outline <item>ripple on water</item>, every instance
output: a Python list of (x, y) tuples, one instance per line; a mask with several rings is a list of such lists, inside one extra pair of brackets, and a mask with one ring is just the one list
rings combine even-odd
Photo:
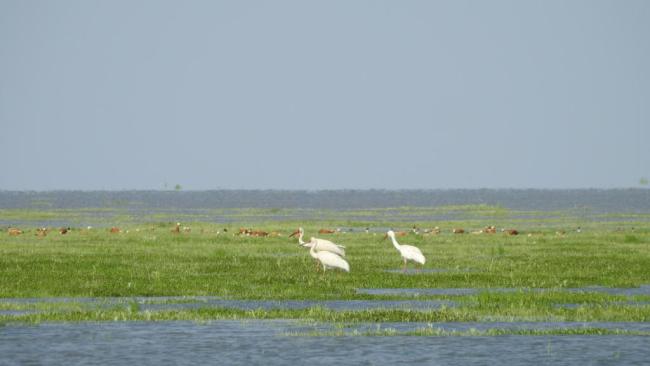
[[(334, 364), (353, 365), (364, 364), (429, 364), (474, 365), (496, 364), (519, 365), (550, 363), (556, 365), (597, 364), (643, 364), (647, 362), (648, 336), (538, 336), (460, 337), (363, 337), (324, 337), (286, 336), (312, 331), (326, 331), (333, 326), (319, 324), (307, 325), (300, 321), (251, 321), (217, 321), (200, 324), (189, 322), (117, 322), (95, 323), (48, 323), (26, 326), (7, 324), (0, 332), (0, 363), (17, 364), (96, 364), (100, 365), (127, 364), (149, 365), (170, 364), (213, 364), (216, 359), (221, 364), (247, 364), (282, 365), (297, 363), (319, 365)], [(486, 329), (484, 323), (444, 324), (434, 323), (429, 326), (447, 329)], [(394, 322), (381, 326), (399, 327)], [(561, 327), (572, 326), (560, 322)], [(491, 324), (502, 327), (508, 324)]]

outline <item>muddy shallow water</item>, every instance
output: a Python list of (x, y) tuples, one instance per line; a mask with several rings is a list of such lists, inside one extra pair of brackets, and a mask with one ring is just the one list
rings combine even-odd
[[(335, 337), (293, 336), (288, 334), (328, 329), (328, 325), (312, 325), (295, 321), (255, 321), (216, 321), (203, 324), (186, 322), (51, 323), (23, 326), (9, 324), (0, 328), (0, 365), (46, 364), (121, 365), (127, 364), (148, 365), (180, 365), (213, 364), (245, 365), (256, 364), (272, 365), (299, 364), (323, 365), (340, 364), (351, 365), (398, 364), (475, 365), (496, 364), (517, 365), (546, 363), (557, 365), (594, 364), (604, 365), (645, 364), (649, 356), (650, 338), (642, 336), (570, 336), (422, 337), (392, 336), (388, 337), (344, 336)], [(478, 327), (483, 323), (461, 325)]]

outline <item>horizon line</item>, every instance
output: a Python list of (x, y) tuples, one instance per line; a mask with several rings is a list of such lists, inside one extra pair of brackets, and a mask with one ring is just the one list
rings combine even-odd
[(0, 193), (42, 193), (65, 192), (79, 192), (83, 193), (104, 192), (111, 192), (115, 193), (126, 192), (162, 192), (178, 193), (189, 192), (193, 193), (204, 192), (227, 191), (266, 192), (270, 191), (279, 192), (334, 192), (367, 191), (402, 192), (417, 191), (478, 191), (484, 190), (493, 191), (502, 191), (506, 190), (515, 191), (556, 191), (579, 190), (605, 191), (610, 190), (650, 190), (650, 186), (632, 186), (628, 187), (589, 187), (545, 188), (533, 187), (519, 188), (508, 187), (496, 188), (492, 187), (474, 188), (368, 188), (331, 188), (303, 189), (297, 188), (293, 189), (281, 188), (222, 188), (200, 189), (121, 189), (56, 189), (42, 190), (28, 189), (24, 190), (4, 189), (0, 189)]

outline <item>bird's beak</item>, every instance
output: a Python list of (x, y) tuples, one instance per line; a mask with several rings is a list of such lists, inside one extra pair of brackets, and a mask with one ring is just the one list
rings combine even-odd
[(301, 233), (298, 231), (293, 232), (290, 236), (289, 234), (289, 237), (292, 237)]

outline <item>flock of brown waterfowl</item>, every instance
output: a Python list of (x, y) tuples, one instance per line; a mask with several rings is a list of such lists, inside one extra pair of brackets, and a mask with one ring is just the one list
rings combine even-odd
[[(350, 271), (349, 265), (345, 259), (345, 247), (328, 240), (312, 237), (309, 242), (303, 241), (304, 230), (301, 228), (288, 235), (288, 239), (297, 235), (299, 245), (310, 249), (310, 255), (316, 260), (317, 268), (320, 262), (324, 271), (329, 268)], [(404, 265), (403, 269), (406, 271), (407, 262), (410, 261), (423, 266), (426, 260), (421, 251), (416, 246), (399, 244), (396, 238), (411, 235), (421, 235), (425, 236), (441, 234), (443, 231), (437, 226), (431, 229), (422, 229), (414, 226), (408, 231), (398, 231), (388, 230), (383, 238), (389, 238), (400, 254)], [(277, 231), (270, 231), (241, 227), (237, 232), (231, 230), (232, 236), (265, 237), (284, 237), (285, 235)], [(354, 229), (344, 230), (340, 228), (333, 229), (323, 228), (318, 231), (319, 234), (336, 236), (356, 231)], [(170, 230), (171, 234), (181, 235), (192, 231), (190, 226), (183, 226), (178, 221)], [(487, 226), (479, 230), (469, 231), (470, 234), (494, 234), (498, 232), (496, 226)], [(56, 229), (42, 227), (35, 229), (35, 236), (46, 237), (50, 231), (56, 232)], [(15, 227), (7, 228), (8, 235), (13, 236), (21, 235), (27, 232)], [(124, 230), (114, 225), (107, 230), (112, 234), (129, 233), (129, 230)], [(506, 235), (511, 236), (520, 234), (519, 230), (502, 228), (501, 232)], [(62, 227), (57, 230), (62, 236), (73, 232), (72, 227)], [(463, 228), (456, 227), (449, 230), (453, 234), (464, 234), (468, 232)], [(218, 235), (222, 234), (220, 230), (208, 230), (201, 228), (200, 233), (212, 233)], [(82, 233), (88, 233), (95, 229), (89, 226), (84, 229), (74, 229)], [(135, 228), (135, 232), (157, 230), (154, 226), (147, 229)], [(365, 233), (370, 235), (370, 227), (365, 227)], [(228, 228), (223, 228), (223, 234), (229, 233)], [(565, 231), (557, 231), (556, 235), (563, 235)], [(377, 236), (377, 231), (372, 233)], [(533, 232), (527, 235), (532, 236)]]
[[(503, 228), (499, 230), (494, 226), (487, 226), (479, 230), (469, 231), (459, 227), (451, 228), (449, 232), (455, 234), (495, 234), (501, 232), (506, 235), (512, 236), (521, 234), (520, 230)], [(297, 235), (298, 231), (286, 235), (278, 231), (268, 231), (257, 229), (240, 227), (237, 231), (232, 231), (234, 236), (265, 237), (281, 237), (286, 236), (291, 237)], [(57, 228), (42, 227), (34, 229), (34, 235), (41, 237), (45, 237), (51, 232), (59, 232), (62, 236), (74, 231), (87, 232), (94, 230), (90, 225), (86, 228), (79, 228), (63, 227)], [(414, 225), (411, 230), (405, 231), (394, 231), (396, 237), (403, 237), (409, 235), (421, 235), (425, 236), (442, 234), (443, 230), (437, 227), (421, 229)], [(346, 230), (339, 228), (334, 229), (322, 228), (317, 233), (327, 235), (360, 232), (370, 233), (370, 228), (365, 228), (365, 230), (353, 229)], [(173, 234), (189, 233), (192, 231), (190, 226), (182, 226), (181, 223), (176, 223), (170, 231)], [(25, 230), (15, 227), (10, 227), (5, 230), (9, 236), (16, 236), (31, 232), (29, 230)], [(221, 230), (209, 230), (202, 228), (199, 232), (206, 233), (225, 234), (229, 232), (228, 227)], [(130, 230), (124, 230), (116, 226), (108, 228), (109, 232), (114, 234), (123, 233), (128, 233)], [(565, 230), (556, 231), (556, 235), (563, 235), (567, 232)], [(146, 230), (148, 229), (137, 229), (133, 230), (137, 232)], [(155, 227), (150, 227), (149, 230), (154, 231)], [(528, 233), (528, 236), (533, 236), (535, 233)], [(580, 232), (579, 226), (575, 231)], [(384, 234), (384, 238), (388, 237)]]
[[(278, 231), (268, 231), (243, 227), (232, 233), (236, 236), (265, 237), (282, 237), (286, 235)], [(36, 228), (33, 234), (40, 237), (45, 237), (51, 232), (59, 232), (62, 236), (74, 231), (87, 232), (94, 230), (90, 225), (86, 228), (80, 228), (62, 227), (58, 229), (46, 227)], [(423, 229), (414, 226), (410, 231), (394, 231), (396, 237), (402, 237), (410, 234), (415, 235), (437, 235), (444, 232), (438, 227)], [(495, 226), (487, 226), (481, 229), (473, 231), (467, 231), (463, 228), (453, 228), (449, 231), (454, 234), (495, 234), (498, 232)], [(343, 234), (355, 232), (355, 229), (344, 230), (340, 228), (333, 229), (323, 228), (318, 231), (319, 234)], [(169, 231), (174, 234), (189, 233), (192, 231), (190, 227), (177, 224)], [(6, 231), (9, 236), (16, 236), (31, 232), (29, 230), (25, 230), (15, 227), (9, 227)], [(507, 235), (519, 235), (521, 232), (515, 229), (506, 229), (504, 228), (499, 231)], [(122, 230), (120, 227), (115, 226), (108, 228), (109, 232), (115, 234), (124, 232), (128, 233), (130, 230)], [(212, 232), (217, 234), (228, 233), (228, 229), (210, 231), (202, 228), (200, 233)], [(556, 234), (561, 235), (566, 233), (566, 231), (557, 231)], [(291, 237), (298, 234), (298, 231), (287, 235)], [(370, 233), (370, 228), (366, 228), (364, 233)], [(146, 229), (134, 229), (138, 232)], [(152, 231), (156, 229), (152, 227), (148, 229)], [(534, 233), (528, 233), (530, 237)], [(581, 231), (578, 227), (577, 232)]]

